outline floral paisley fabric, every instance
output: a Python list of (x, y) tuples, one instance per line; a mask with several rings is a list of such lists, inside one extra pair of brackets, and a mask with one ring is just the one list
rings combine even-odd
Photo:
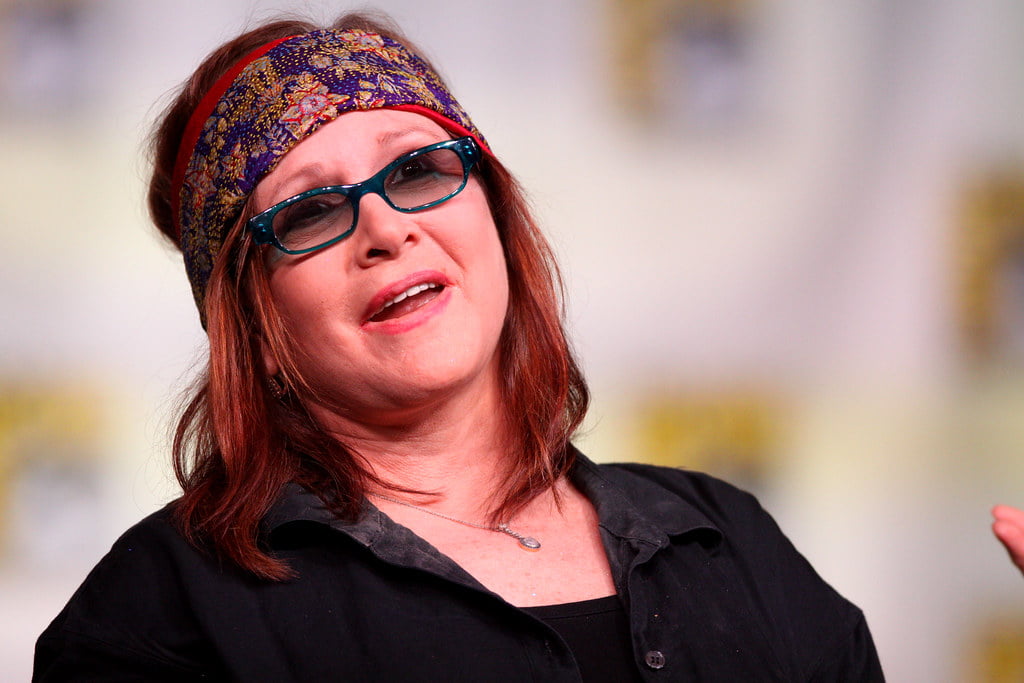
[(451, 132), (474, 135), (486, 150), (486, 143), (439, 76), (421, 58), (397, 42), (378, 34), (355, 29), (342, 31), (320, 30), (280, 41), (241, 66), (235, 78), (215, 86), (200, 105), (187, 128), (173, 179), (181, 249), (197, 306), (205, 327), (205, 292), (214, 263), (226, 235), (258, 182), (267, 175), (287, 152), (326, 123), (349, 111), (388, 108), (410, 109), (434, 118)]

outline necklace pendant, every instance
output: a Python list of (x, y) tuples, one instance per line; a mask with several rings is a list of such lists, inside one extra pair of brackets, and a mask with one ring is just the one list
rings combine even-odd
[(533, 537), (525, 536), (518, 539), (519, 545), (525, 550), (531, 552), (535, 552), (539, 551), (541, 547), (541, 543)]
[(502, 523), (493, 529), (504, 533), (516, 539), (521, 548), (530, 552), (537, 552), (541, 547), (541, 543), (536, 539), (532, 537), (522, 535), (510, 529), (507, 524)]

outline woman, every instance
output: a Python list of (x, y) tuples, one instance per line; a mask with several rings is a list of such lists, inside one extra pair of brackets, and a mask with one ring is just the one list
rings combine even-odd
[(156, 224), (180, 248), (210, 343), (210, 365), (178, 426), (174, 452), (183, 497), (123, 535), (38, 641), (36, 679), (256, 680), (876, 680), (882, 673), (862, 614), (820, 579), (750, 496), (704, 475), (637, 465), (596, 467), (569, 444), (588, 404), (588, 391), (561, 328), (556, 267), (518, 187), (434, 70), (392, 26), (351, 14), (326, 31), (298, 22), (276, 22), (240, 36), (214, 52), (189, 80), (157, 130), (150, 207)]

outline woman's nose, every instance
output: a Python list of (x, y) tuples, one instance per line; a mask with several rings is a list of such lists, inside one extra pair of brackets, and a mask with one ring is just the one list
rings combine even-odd
[(367, 194), (360, 199), (357, 222), (352, 237), (356, 243), (356, 257), (359, 265), (366, 267), (383, 260), (396, 258), (403, 250), (416, 242), (416, 222), (413, 215), (395, 210), (381, 197), (375, 194)]

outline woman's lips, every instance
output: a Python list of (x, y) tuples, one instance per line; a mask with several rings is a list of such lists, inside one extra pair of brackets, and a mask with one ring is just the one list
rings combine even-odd
[[(420, 271), (395, 282), (379, 291), (373, 298), (368, 306), (363, 325), (372, 324), (376, 326), (385, 323), (394, 323), (429, 305), (443, 295), (451, 283), (445, 275), (436, 271)], [(450, 297), (444, 296), (444, 302)]]
[(419, 285), (415, 285), (385, 303), (383, 308), (370, 318), (371, 323), (398, 318), (412, 312), (425, 305), (437, 297), (444, 289), (444, 285), (433, 283), (424, 283)]

